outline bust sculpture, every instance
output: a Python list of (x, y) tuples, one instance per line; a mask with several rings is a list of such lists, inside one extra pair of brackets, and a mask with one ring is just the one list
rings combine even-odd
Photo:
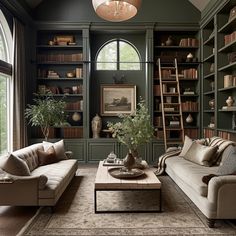
[(93, 118), (91, 123), (92, 125), (93, 138), (100, 138), (100, 133), (102, 126), (102, 122), (101, 118), (97, 113), (96, 116)]

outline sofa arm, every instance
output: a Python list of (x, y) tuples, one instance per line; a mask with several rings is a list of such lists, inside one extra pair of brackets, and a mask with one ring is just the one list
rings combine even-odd
[(229, 175), (225, 176), (220, 176), (212, 178), (209, 182), (208, 189), (208, 198), (209, 202), (215, 204), (218, 218), (236, 218), (236, 206), (235, 202), (236, 190), (236, 175)]
[(19, 176), (9, 175), (9, 176), (12, 181), (6, 182), (1, 182), (0, 185), (0, 192), (4, 194), (0, 194), (0, 205), (38, 205), (38, 201), (39, 183), (41, 177), (39, 176)]

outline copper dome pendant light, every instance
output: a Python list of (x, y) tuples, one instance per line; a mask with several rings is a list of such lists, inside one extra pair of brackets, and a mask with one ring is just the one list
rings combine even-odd
[(102, 18), (108, 21), (117, 22), (119, 22), (127, 20), (135, 16), (137, 13), (141, 5), (141, 0), (92, 0), (93, 6), (97, 15)]

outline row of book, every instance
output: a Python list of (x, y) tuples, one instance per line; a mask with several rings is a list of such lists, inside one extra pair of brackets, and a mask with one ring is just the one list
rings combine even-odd
[(218, 136), (222, 138), (227, 140), (236, 141), (236, 134), (223, 131), (218, 131)]
[(71, 102), (66, 103), (66, 105), (65, 109), (68, 110), (79, 110), (83, 111), (83, 100), (79, 100), (81, 101)]
[(38, 85), (38, 93), (41, 94), (45, 94), (49, 92), (53, 94), (67, 94), (65, 95), (72, 94), (82, 94), (83, 92), (83, 85), (81, 84), (77, 86), (75, 86), (67, 87), (63, 88), (56, 86)]
[(68, 54), (56, 54), (50, 53), (52, 54), (38, 54), (37, 57), (37, 61), (40, 62), (73, 62), (82, 61), (83, 59), (83, 55), (82, 53)]
[(195, 38), (182, 38), (179, 43), (179, 46), (186, 47), (198, 47), (199, 45), (199, 40)]
[(216, 135), (215, 134), (215, 133), (213, 129), (207, 129), (206, 127), (203, 131), (203, 134), (205, 138), (210, 138)]
[(236, 31), (235, 31), (230, 34), (224, 36), (224, 39), (225, 45), (229, 44), (234, 41), (236, 40)]
[(198, 110), (198, 102), (188, 101), (184, 102), (181, 103), (182, 111), (188, 111), (197, 112)]
[(81, 127), (64, 127), (63, 130), (63, 134), (64, 138), (83, 138), (83, 128)]
[(186, 135), (188, 136), (192, 139), (196, 139), (200, 136), (199, 135), (198, 129), (194, 129), (188, 128), (186, 129), (184, 129), (185, 136)]
[(196, 68), (188, 68), (190, 69), (186, 69), (182, 70), (181, 74), (183, 75), (183, 78), (196, 79), (198, 78), (198, 72)]
[[(49, 70), (38, 68), (37, 74), (38, 78), (48, 78), (52, 79), (65, 78), (68, 76), (63, 72), (63, 74), (57, 71), (53, 70)], [(76, 69), (71, 72), (72, 73), (72, 77), (67, 77), (70, 78), (82, 78), (83, 76), (83, 69), (79, 67), (78, 68), (74, 68)]]

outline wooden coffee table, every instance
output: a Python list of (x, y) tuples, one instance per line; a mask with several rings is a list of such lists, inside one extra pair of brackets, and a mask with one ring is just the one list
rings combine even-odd
[[(161, 183), (152, 170), (148, 168), (144, 169), (145, 174), (145, 178), (129, 179), (118, 179), (111, 176), (108, 172), (109, 168), (113, 168), (115, 167), (107, 166), (103, 166), (103, 161), (100, 161), (97, 172), (94, 187), (94, 201), (95, 213), (110, 213), (133, 212), (137, 213), (138, 212), (161, 212), (162, 210), (161, 191)], [(97, 210), (97, 192), (100, 191), (138, 191), (157, 191), (159, 195), (159, 209), (145, 210), (135, 210), (129, 211), (131, 210), (114, 211), (110, 210), (110, 211)]]

